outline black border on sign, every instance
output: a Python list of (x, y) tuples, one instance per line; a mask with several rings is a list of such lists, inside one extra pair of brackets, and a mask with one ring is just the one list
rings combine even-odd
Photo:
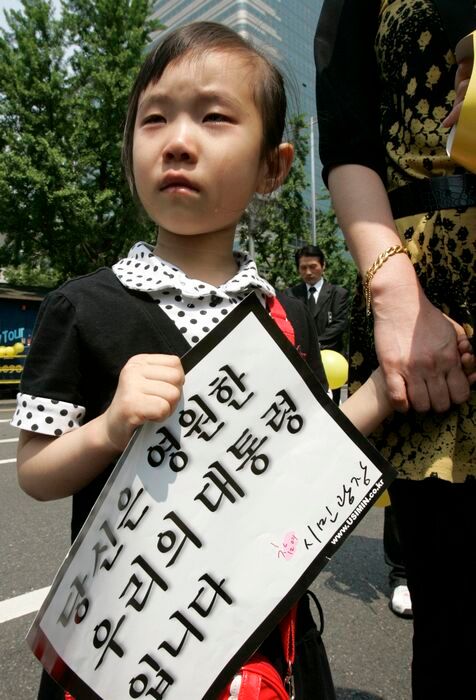
[[(371, 495), (374, 501), (396, 476), (395, 470), (352, 424), (329, 397), (305, 361), (279, 328), (259, 301), (255, 294), (251, 293), (195, 346), (181, 358), (185, 373), (189, 372), (211, 351), (249, 314), (253, 314), (301, 376), (309, 389), (319, 403), (376, 467), (381, 471), (383, 483), (378, 493)], [(141, 432), (139, 427), (118, 461), (59, 570), (54, 582), (27, 635), (27, 642), (48, 673), (79, 700), (102, 700), (61, 658), (40, 628), (40, 621), (59, 585), (60, 580), (90, 528), (97, 512), (109, 493), (124, 462)], [(293, 587), (246, 641), (218, 675), (204, 695), (202, 700), (214, 700), (241, 666), (246, 662), (310, 585), (334, 553), (348, 537), (365, 514), (370, 504), (342, 534), (336, 545), (331, 542), (343, 526), (339, 527)]]

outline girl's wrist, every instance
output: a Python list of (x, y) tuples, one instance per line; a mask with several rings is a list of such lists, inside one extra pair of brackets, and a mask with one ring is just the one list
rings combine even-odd
[[(111, 432), (108, 418), (107, 411), (99, 416), (90, 423), (92, 429), (91, 432), (91, 438), (94, 442), (94, 446), (98, 451), (106, 454), (112, 458), (116, 457), (124, 451), (125, 447), (124, 448), (118, 443), (117, 436), (111, 435)], [(126, 440), (126, 446), (128, 441)]]
[(369, 381), (372, 387), (372, 391), (376, 398), (380, 420), (383, 420), (393, 413), (393, 408), (388, 397), (387, 391), (383, 374), (381, 368), (379, 367), (373, 371), (368, 381)]
[(393, 410), (387, 397), (384, 379), (380, 367), (372, 373), (372, 374), (360, 388), (343, 403), (341, 409), (358, 430), (365, 435), (368, 435), (379, 426), (381, 422), (391, 414)]

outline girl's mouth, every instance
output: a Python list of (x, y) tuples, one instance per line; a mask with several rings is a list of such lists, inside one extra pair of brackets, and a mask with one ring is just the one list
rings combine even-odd
[(182, 176), (172, 175), (174, 174), (169, 174), (164, 177), (159, 190), (164, 191), (192, 191), (199, 192), (198, 188), (188, 179)]

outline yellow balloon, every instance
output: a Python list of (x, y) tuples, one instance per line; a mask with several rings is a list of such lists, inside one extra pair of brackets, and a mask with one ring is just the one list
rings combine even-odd
[(11, 346), (7, 346), (4, 350), (4, 353), (6, 357), (13, 357), (15, 353), (14, 350), (15, 349)]
[(381, 507), (383, 508), (388, 506), (391, 505), (389, 494), (387, 490), (385, 490), (379, 497), (374, 504), (377, 507)]
[(19, 354), (23, 353), (24, 349), (24, 344), (20, 342), (16, 342), (13, 346), (13, 347), (15, 354)]
[(321, 351), (321, 357), (326, 376), (330, 389), (337, 389), (343, 386), (347, 382), (348, 376), (348, 363), (345, 357), (336, 351), (326, 349)]

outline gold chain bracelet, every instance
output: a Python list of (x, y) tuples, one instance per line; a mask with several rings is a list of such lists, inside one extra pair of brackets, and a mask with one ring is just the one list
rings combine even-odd
[(371, 297), (370, 284), (375, 274), (389, 258), (396, 254), (403, 253), (407, 253), (407, 248), (401, 245), (396, 245), (387, 249), (381, 253), (367, 271), (363, 283), (363, 288), (365, 300), (367, 317), (371, 312)]

